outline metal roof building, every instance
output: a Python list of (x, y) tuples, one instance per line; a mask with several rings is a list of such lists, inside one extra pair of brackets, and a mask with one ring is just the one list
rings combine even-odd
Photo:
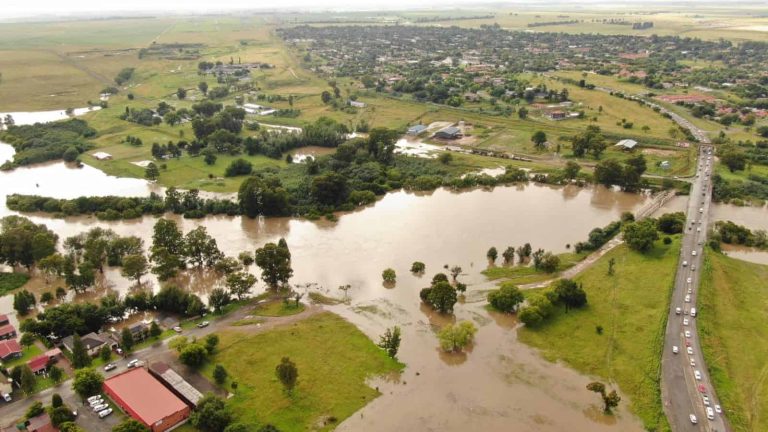
[(189, 417), (190, 409), (186, 404), (163, 385), (143, 368), (135, 368), (109, 378), (103, 384), (103, 390), (119, 407), (133, 418), (142, 423), (154, 432), (163, 432), (172, 428), (185, 421)]
[(165, 363), (161, 362), (151, 363), (149, 368), (149, 372), (164, 384), (170, 390), (189, 405), (190, 407), (195, 408), (204, 395), (199, 391)]
[(637, 141), (630, 139), (625, 139), (620, 141), (614, 146), (619, 147), (621, 147), (625, 149), (631, 149), (635, 147), (638, 143)]

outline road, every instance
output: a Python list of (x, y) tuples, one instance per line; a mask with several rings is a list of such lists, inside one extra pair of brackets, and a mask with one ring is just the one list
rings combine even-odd
[[(711, 146), (701, 145), (696, 179), (692, 185), (688, 203), (686, 224), (683, 235), (679, 265), (672, 294), (662, 357), (662, 379), (661, 386), (664, 409), (673, 431), (677, 432), (698, 431), (723, 432), (728, 430), (727, 422), (723, 415), (715, 413), (713, 419), (708, 419), (703, 396), (709, 397), (709, 406), (713, 408), (720, 403), (717, 397), (703, 357), (697, 327), (697, 321), (701, 313), (706, 314), (710, 311), (697, 311), (695, 318), (691, 311), (696, 308), (703, 252), (706, 241), (711, 200), (711, 178), (713, 159), (709, 154)], [(698, 423), (694, 424), (690, 418), (693, 413)], [(673, 353), (673, 347), (678, 347), (679, 353)], [(696, 379), (695, 374), (697, 370), (701, 379)], [(687, 303), (686, 296), (691, 296)]]

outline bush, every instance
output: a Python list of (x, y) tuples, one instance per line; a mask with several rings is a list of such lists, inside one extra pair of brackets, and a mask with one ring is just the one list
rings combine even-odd
[(253, 169), (253, 165), (249, 162), (241, 158), (239, 158), (231, 162), (229, 166), (225, 169), (225, 177), (231, 177), (251, 174)]
[(489, 304), (496, 310), (507, 313), (511, 313), (516, 311), (519, 304), (523, 302), (524, 297), (521, 291), (514, 285), (510, 283), (505, 283), (497, 290), (491, 291), (487, 296)]

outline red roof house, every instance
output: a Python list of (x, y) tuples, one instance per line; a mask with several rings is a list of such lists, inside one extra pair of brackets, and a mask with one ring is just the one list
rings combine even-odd
[(0, 340), (13, 339), (17, 336), (16, 330), (14, 326), (10, 324), (7, 324), (0, 326)]
[(22, 349), (18, 342), (14, 339), (6, 340), (0, 341), (0, 360), (6, 361), (12, 358), (19, 357), (22, 355)]
[(103, 390), (119, 407), (133, 418), (150, 428), (152, 432), (163, 432), (174, 427), (183, 422), (189, 417), (190, 409), (186, 404), (146, 371), (142, 368), (135, 368), (109, 378), (103, 384)]
[(27, 364), (34, 374), (39, 374), (44, 372), (47, 370), (50, 359), (47, 355), (43, 354), (38, 356), (27, 362)]
[(9, 317), (5, 314), (0, 314), (0, 325), (5, 325), (10, 323)]

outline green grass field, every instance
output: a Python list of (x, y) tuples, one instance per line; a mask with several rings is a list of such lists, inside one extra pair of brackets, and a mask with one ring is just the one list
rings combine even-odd
[(560, 264), (556, 273), (547, 273), (528, 265), (516, 265), (508, 266), (500, 265), (492, 267), (481, 272), (490, 280), (504, 279), (518, 285), (539, 282), (557, 277), (560, 272), (572, 267), (587, 256), (587, 253), (564, 253), (556, 255), (560, 258)]
[[(235, 331), (226, 331), (219, 334), (221, 340), (218, 351), (202, 372), (209, 377), (215, 364), (222, 364), (239, 383), (235, 395), (229, 402), (239, 422), (255, 425), (270, 423), (282, 431), (332, 430), (335, 424), (318, 427), (318, 422), (334, 416), (339, 423), (380, 394), (364, 382), (368, 377), (399, 371), (403, 366), (389, 357), (353, 325), (335, 314), (325, 312), (296, 323), (276, 328), (265, 333), (251, 334)], [(285, 355), (297, 364), (298, 371), (298, 383), (292, 395), (287, 395), (275, 375), (275, 367)]]
[(740, 432), (768, 430), (768, 362), (768, 338), (765, 331), (768, 326), (768, 318), (764, 312), (768, 303), (768, 267), (735, 259), (711, 251), (706, 254), (699, 303), (698, 327), (702, 340), (702, 348), (722, 406), (732, 427)]
[(21, 287), (26, 284), (29, 279), (28, 275), (21, 273), (6, 273), (2, 272), (4, 273), (0, 273), (0, 295), (3, 295), (9, 292)]
[(305, 310), (305, 305), (300, 302), (297, 307), (293, 301), (286, 303), (280, 300), (275, 300), (260, 305), (254, 309), (252, 313), (259, 316), (274, 317), (294, 315), (299, 313)]
[[(623, 244), (607, 254), (575, 279), (583, 284), (588, 296), (588, 304), (585, 308), (565, 313), (561, 307), (550, 320), (537, 329), (522, 327), (518, 333), (520, 340), (539, 349), (546, 358), (552, 361), (560, 360), (584, 373), (595, 376), (619, 387), (631, 400), (630, 409), (641, 418), (648, 430), (669, 430), (661, 405), (659, 381), (661, 352), (669, 296), (673, 283), (680, 243), (677, 238), (668, 246), (659, 241), (652, 250), (644, 255), (633, 251)], [(607, 276), (608, 261), (612, 258), (616, 259), (615, 275)], [(598, 325), (604, 328), (602, 336), (595, 331)]]
[(44, 352), (35, 344), (28, 347), (22, 347), (22, 356), (18, 358), (3, 363), (3, 367), (4, 367), (9, 369), (17, 365), (25, 364), (26, 362), (39, 355)]

